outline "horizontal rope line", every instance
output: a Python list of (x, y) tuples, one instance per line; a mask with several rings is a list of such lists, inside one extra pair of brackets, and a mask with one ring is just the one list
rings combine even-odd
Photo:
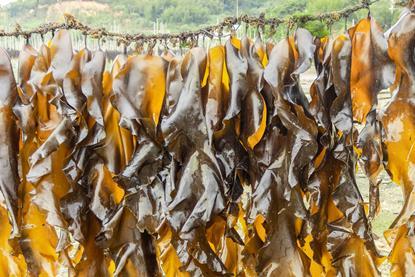
[(234, 25), (244, 23), (248, 26), (253, 26), (259, 28), (264, 28), (268, 26), (273, 30), (281, 24), (285, 24), (289, 30), (297, 25), (312, 21), (322, 21), (329, 25), (331, 25), (343, 18), (347, 18), (353, 13), (362, 9), (369, 9), (371, 5), (380, 0), (363, 0), (361, 3), (338, 11), (329, 12), (316, 15), (305, 15), (291, 16), (283, 19), (277, 18), (265, 18), (264, 13), (258, 17), (244, 15), (237, 17), (228, 17), (218, 24), (205, 27), (197, 30), (171, 34), (167, 33), (150, 35), (146, 35), (142, 33), (133, 34), (112, 32), (102, 28), (94, 28), (84, 24), (70, 14), (65, 14), (65, 22), (61, 23), (53, 22), (41, 25), (35, 29), (24, 31), (19, 24), (16, 24), (16, 30), (9, 32), (0, 29), (0, 37), (17, 37), (21, 36), (28, 39), (33, 35), (37, 34), (43, 37), (46, 33), (53, 32), (60, 29), (75, 30), (81, 31), (85, 35), (98, 39), (108, 39), (115, 40), (120, 44), (128, 45), (132, 42), (143, 43), (151, 43), (155, 44), (157, 41), (164, 42), (168, 41), (175, 43), (188, 40), (197, 40), (199, 36), (208, 37), (210, 38), (223, 36), (223, 30), (226, 28), (232, 29)]

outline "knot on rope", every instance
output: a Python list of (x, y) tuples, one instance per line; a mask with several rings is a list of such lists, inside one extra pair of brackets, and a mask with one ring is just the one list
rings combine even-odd
[(74, 16), (68, 13), (64, 13), (64, 17), (65, 23), (68, 27), (74, 27), (83, 26)]
[(15, 26), (15, 32), (18, 33), (22, 32), (22, 28), (20, 24), (18, 23), (16, 23)]
[(366, 9), (370, 7), (371, 3), (371, 0), (363, 0), (361, 1), (364, 6), (365, 9), (366, 7)]

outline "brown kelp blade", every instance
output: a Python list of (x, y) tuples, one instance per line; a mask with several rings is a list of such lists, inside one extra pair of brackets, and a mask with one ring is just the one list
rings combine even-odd
[(6, 204), (9, 219), (12, 226), (12, 233), (10, 234), (10, 238), (14, 238), (20, 235), (19, 227), (17, 222), (18, 208), (18, 195), (17, 193), (19, 184), (18, 165), (19, 134), (17, 128), (16, 116), (13, 113), (13, 107), (17, 100), (17, 89), (9, 56), (2, 48), (0, 51), (0, 88), (1, 92), (0, 101), (0, 122), (1, 129), (0, 158), (3, 170), (0, 176), (0, 190), (2, 194), (4, 203)]
[(388, 105), (379, 117), (383, 128), (382, 137), (382, 142), (384, 146), (384, 153), (387, 158), (385, 166), (393, 181), (402, 187), (404, 202), (403, 206), (399, 214), (392, 224), (389, 230), (385, 232), (385, 236), (392, 249), (389, 259), (391, 266), (391, 276), (408, 276), (414, 274), (413, 260), (414, 260), (413, 235), (411, 227), (414, 221), (413, 213), (414, 211), (413, 205), (414, 201), (412, 192), (414, 187), (413, 172), (413, 168), (415, 156), (412, 149), (413, 143), (414, 126), (415, 119), (413, 115), (415, 108), (413, 104), (414, 91), (412, 87), (414, 76), (414, 62), (412, 58), (412, 49), (415, 43), (414, 38), (415, 30), (414, 15), (411, 11), (410, 13), (404, 13), (397, 23), (389, 32), (388, 45), (388, 52), (390, 57), (396, 65), (398, 74), (396, 74), (397, 79), (394, 86), (393, 97)]

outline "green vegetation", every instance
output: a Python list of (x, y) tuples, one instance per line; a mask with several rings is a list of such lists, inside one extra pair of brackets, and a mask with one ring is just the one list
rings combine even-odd
[[(216, 23), (225, 17), (235, 15), (237, 10), (236, 6), (237, 0), (108, 0), (86, 1), (40, 0), (17, 0), (0, 9), (0, 27), (5, 28), (13, 28), (17, 21), (24, 28), (30, 28), (51, 21), (62, 21), (64, 12), (71, 13), (83, 22), (95, 26), (101, 26), (113, 30), (127, 32), (141, 32), (152, 33), (156, 28), (161, 32), (174, 32), (194, 29), (199, 27)], [(290, 15), (311, 14), (316, 14), (340, 9), (359, 2), (358, 0), (264, 0), (260, 1), (244, 0), (239, 0), (238, 10), (239, 14), (257, 15), (264, 12), (266, 16), (286, 17)], [(391, 9), (391, 0), (382, 0), (373, 6), (372, 14), (386, 29), (395, 20), (399, 13), (399, 8)], [(330, 32), (323, 22), (310, 22), (304, 26), (317, 35), (325, 35)], [(366, 11), (361, 11), (349, 19), (349, 24), (368, 13)], [(333, 32), (340, 31), (344, 28), (344, 22), (339, 22), (332, 27)], [(280, 27), (277, 31), (277, 35), (282, 35), (286, 33), (285, 27)]]

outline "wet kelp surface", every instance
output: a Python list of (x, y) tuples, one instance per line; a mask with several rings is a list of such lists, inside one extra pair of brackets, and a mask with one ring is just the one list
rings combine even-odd
[[(221, 45), (206, 49), (197, 46), (178, 57), (167, 51), (157, 55), (150, 52), (118, 56), (107, 72), (105, 51), (84, 49), (74, 52), (69, 33), (64, 30), (58, 31), (52, 40), (38, 49), (25, 45), (20, 54), (18, 72), (14, 75), (7, 52), (0, 50), (0, 139), (1, 185), (0, 276), (53, 276), (63, 274), (74, 276), (350, 276), (378, 276), (380, 264), (389, 258), (393, 276), (411, 276), (415, 273), (414, 222), (415, 142), (415, 110), (412, 97), (414, 72), (415, 14), (406, 10), (395, 26), (385, 34), (373, 18), (365, 18), (339, 37), (314, 38), (306, 29), (297, 29), (294, 34), (276, 43), (233, 37)], [(376, 248), (370, 222), (379, 211), (379, 172), (384, 168), (403, 187), (405, 202), (401, 212), (385, 235), (393, 250), (388, 257), (382, 257)], [(362, 166), (370, 182), (370, 204), (365, 205), (356, 183), (357, 166)], [(300, 76), (314, 64), (318, 73), (307, 98), (299, 83)], [(384, 112), (377, 109), (377, 93), (390, 87), (394, 96)], [(358, 133), (357, 124), (364, 125)]]

